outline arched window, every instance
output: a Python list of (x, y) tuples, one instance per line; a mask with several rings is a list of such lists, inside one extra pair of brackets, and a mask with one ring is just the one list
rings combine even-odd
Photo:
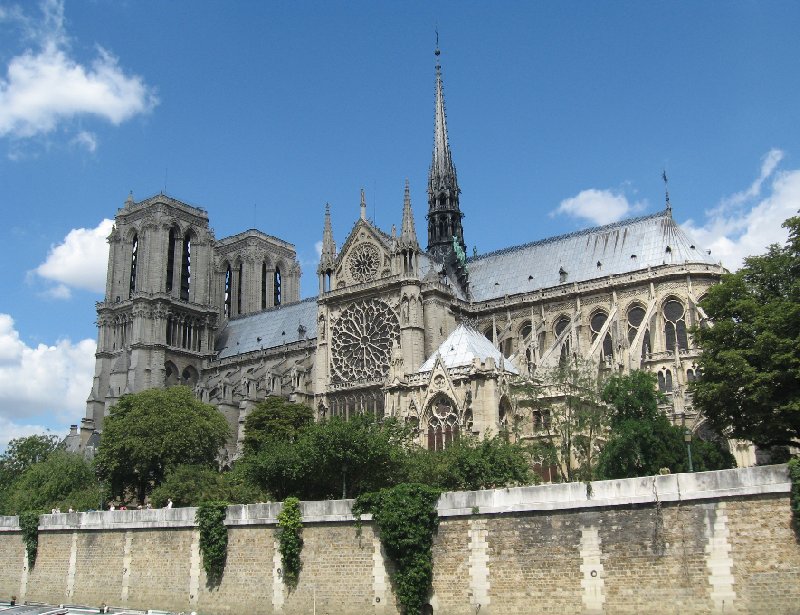
[(232, 274), (230, 265), (227, 265), (225, 274), (224, 285), (224, 316), (229, 317), (231, 316), (231, 289), (232, 279), (231, 281)]
[(181, 285), (180, 298), (188, 302), (191, 280), (191, 237), (189, 232), (184, 236), (184, 241), (182, 253), (181, 274)]
[(531, 321), (525, 320), (520, 329), (520, 335), (523, 340), (527, 341), (531, 334), (533, 329)]
[(694, 382), (696, 379), (696, 375), (695, 370), (690, 368), (691, 369), (687, 369), (686, 376), (687, 374), (687, 382)]
[(276, 266), (274, 276), (274, 305), (277, 306), (281, 305), (282, 295), (282, 288), (281, 290), (282, 280), (280, 268)]
[[(560, 364), (565, 364), (570, 358), (570, 339), (569, 335), (566, 335), (563, 340), (560, 351)], [(555, 332), (557, 340), (561, 336), (570, 324), (570, 319), (566, 316), (562, 316), (556, 321), (555, 328)]]
[(629, 343), (633, 342), (644, 319), (645, 313), (645, 309), (639, 305), (634, 305), (628, 309), (628, 337)]
[(266, 309), (267, 305), (267, 266), (266, 262), (262, 263), (261, 278), (261, 310)]
[[(591, 317), (590, 322), (591, 341), (594, 342), (600, 333), (606, 322), (608, 317), (606, 313), (602, 311), (598, 311)], [(610, 360), (613, 355), (613, 344), (610, 332), (607, 332), (603, 340), (601, 358), (603, 360)]]
[(175, 229), (170, 229), (169, 234), (168, 246), (167, 261), (165, 276), (166, 276), (165, 284), (166, 292), (171, 293), (173, 289), (174, 266), (175, 260), (175, 256), (176, 236)]
[(670, 370), (666, 370), (665, 375), (665, 388), (667, 393), (671, 393), (673, 390), (673, 386), (672, 375)]
[(139, 244), (138, 239), (138, 235), (135, 234), (132, 239), (131, 264), (129, 292), (129, 297), (132, 296), (136, 289), (137, 274), (138, 254)]
[(665, 322), (664, 328), (665, 338), (665, 346), (667, 351), (682, 350), (688, 350), (688, 342), (685, 318), (685, 310), (683, 304), (675, 298), (670, 298), (664, 305), (663, 311)]
[(438, 396), (431, 405), (431, 413), (428, 423), (428, 449), (437, 451), (442, 450), (459, 439), (459, 428), (458, 419), (449, 399), (443, 396)]
[(663, 393), (666, 392), (666, 383), (664, 373), (663, 371), (659, 371), (657, 375), (659, 391)]
[(242, 297), (243, 275), (243, 265), (244, 264), (240, 263), (238, 268), (237, 283), (237, 293), (236, 308), (237, 314), (242, 314)]

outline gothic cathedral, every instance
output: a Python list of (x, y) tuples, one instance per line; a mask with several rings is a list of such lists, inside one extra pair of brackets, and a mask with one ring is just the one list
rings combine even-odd
[(245, 415), (266, 396), (279, 395), (313, 407), (319, 419), (368, 412), (378, 417), (397, 416), (414, 426), (421, 445), (438, 450), (462, 434), (493, 435), (515, 420), (524, 439), (542, 437), (543, 417), (524, 417), (511, 392), (512, 381), (578, 358), (604, 373), (643, 369), (654, 373), (668, 401), (663, 410), (676, 422), (700, 428), (686, 386), (695, 376), (697, 355), (688, 330), (706, 318), (698, 303), (725, 270), (693, 242), (673, 221), (668, 197), (662, 212), (484, 254), (467, 255), (457, 175), (449, 145), (441, 70), (437, 49), (433, 153), (428, 179), (427, 246), (423, 249), (417, 235), (408, 183), (402, 203), (399, 231), (378, 229), (368, 218), (362, 190), (360, 217), (339, 249), (334, 239), (328, 207), (324, 215), (318, 297), (299, 300), (300, 267), (293, 244), (253, 229), (222, 239), (215, 239), (206, 211), (161, 194), (136, 203), (131, 195), (117, 214), (111, 236), (105, 299), (97, 305), (98, 342), (95, 373), (80, 438), (84, 447), (97, 439), (110, 408), (126, 393), (178, 384), (190, 385), (200, 399), (216, 406), (229, 422), (232, 434), (225, 453), (232, 458), (240, 452)]

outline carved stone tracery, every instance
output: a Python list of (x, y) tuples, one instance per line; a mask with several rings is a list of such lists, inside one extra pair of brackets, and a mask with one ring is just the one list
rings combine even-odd
[(340, 383), (382, 379), (387, 375), (390, 362), (393, 343), (399, 340), (399, 323), (396, 315), (389, 305), (376, 299), (351, 304), (344, 310), (333, 325), (331, 334), (333, 382)]

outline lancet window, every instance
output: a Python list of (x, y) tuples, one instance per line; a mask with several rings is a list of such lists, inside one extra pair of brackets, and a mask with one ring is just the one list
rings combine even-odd
[(665, 344), (666, 350), (671, 352), (676, 349), (685, 351), (688, 350), (688, 342), (685, 317), (685, 310), (683, 304), (675, 298), (670, 298), (664, 305), (663, 311), (665, 322), (664, 326)]
[(230, 265), (227, 265), (225, 274), (224, 285), (224, 317), (231, 317), (231, 307), (232, 285), (232, 273)]
[(135, 234), (132, 239), (131, 256), (130, 282), (129, 287), (129, 297), (132, 296), (136, 289), (139, 245), (138, 236)]
[[(591, 317), (590, 321), (591, 341), (594, 342), (597, 338), (605, 324), (608, 317), (606, 313), (602, 311), (598, 311)], [(602, 345), (601, 360), (610, 361), (613, 356), (613, 344), (610, 332), (606, 332)]]
[(447, 397), (439, 396), (431, 404), (427, 428), (427, 445), (429, 450), (439, 451), (443, 450), (459, 439), (459, 427), (457, 414), (454, 409), (452, 403)]
[(266, 309), (267, 305), (267, 266), (266, 262), (262, 263), (261, 276), (261, 310)]
[(277, 306), (281, 305), (282, 299), (282, 277), (281, 273), (280, 268), (276, 266), (274, 276), (274, 305)]
[(174, 266), (175, 260), (176, 234), (175, 229), (169, 229), (167, 261), (165, 276), (165, 288), (167, 293), (171, 293), (173, 289)]
[(236, 306), (236, 310), (237, 314), (242, 314), (242, 302), (243, 270), (243, 264), (239, 263), (238, 272), (236, 284), (237, 289)]
[(190, 296), (191, 272), (191, 238), (190, 233), (187, 233), (184, 238), (181, 267), (181, 285), (180, 298), (188, 302)]
[[(570, 336), (566, 335), (562, 342), (560, 350), (560, 363), (564, 363), (570, 359)], [(566, 316), (561, 316), (556, 322), (554, 330), (557, 339), (561, 337), (561, 336), (570, 324), (570, 319)]]
[(357, 415), (362, 414), (370, 414), (380, 421), (384, 416), (384, 396), (382, 391), (376, 387), (372, 389), (361, 390), (342, 393), (330, 394), (328, 398), (331, 416), (335, 416), (348, 420)]
[[(642, 325), (646, 313), (644, 308), (639, 305), (634, 305), (628, 309), (628, 337), (629, 343), (632, 343)], [(642, 344), (641, 359), (644, 361), (651, 352), (651, 346), (649, 329), (646, 329), (642, 335)]]

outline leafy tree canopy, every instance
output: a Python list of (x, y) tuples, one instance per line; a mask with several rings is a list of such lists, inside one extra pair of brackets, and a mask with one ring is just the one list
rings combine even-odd
[(76, 510), (97, 509), (100, 505), (102, 496), (101, 489), (92, 466), (81, 454), (57, 451), (48, 455), (46, 459), (29, 467), (4, 493), (2, 508), (4, 514), (17, 514), (29, 510), (49, 510), (59, 507), (64, 513), (71, 507)]
[(0, 489), (6, 487), (15, 479), (21, 476), (23, 472), (33, 465), (43, 461), (56, 450), (59, 440), (57, 436), (40, 434), (10, 440), (5, 451), (0, 457)]
[(163, 482), (152, 491), (150, 500), (154, 507), (163, 507), (170, 498), (175, 506), (197, 506), (204, 502), (217, 501), (228, 501), (241, 504), (258, 502), (268, 499), (266, 495), (256, 487), (245, 482), (238, 469), (223, 473), (207, 466), (189, 465), (180, 465), (170, 471)]
[(280, 500), (290, 496), (306, 499), (321, 499), (347, 497), (367, 491), (373, 491), (394, 484), (402, 470), (410, 433), (394, 419), (387, 419), (378, 424), (371, 415), (359, 415), (346, 421), (336, 417), (324, 422), (312, 423), (299, 432), (295, 441), (273, 440), (258, 453), (246, 455), (243, 460), (250, 480)]
[(247, 416), (245, 422), (245, 428), (244, 449), (245, 453), (258, 453), (270, 440), (279, 440), (291, 442), (295, 441), (300, 431), (314, 421), (313, 410), (307, 406), (290, 402), (280, 397), (271, 396), (259, 403)]
[[(668, 418), (659, 411), (658, 405), (664, 396), (656, 390), (656, 378), (654, 374), (638, 370), (624, 375), (614, 375), (606, 381), (601, 395), (602, 399), (612, 407), (611, 434), (600, 455), (598, 466), (598, 475), (606, 479), (656, 475), (663, 468), (668, 468), (672, 472), (688, 472), (688, 449), (685, 442), (683, 428), (671, 424)], [(695, 437), (691, 443), (693, 467), (695, 471), (731, 468), (735, 465), (732, 455), (715, 442), (707, 442)]]
[(615, 374), (606, 381), (602, 390), (601, 399), (612, 407), (611, 423), (612, 427), (628, 420), (654, 420), (660, 413), (657, 405), (664, 399), (664, 395), (656, 389), (656, 374), (640, 370), (635, 370), (625, 375)]
[(164, 389), (151, 389), (122, 397), (106, 418), (97, 458), (98, 474), (108, 482), (111, 495), (124, 496), (127, 491), (134, 490), (141, 503), (147, 493), (162, 482), (169, 471), (181, 464), (215, 466), (219, 450), (224, 444), (229, 434), (228, 423), (216, 408), (197, 400), (188, 387), (177, 386)]
[(526, 446), (513, 443), (502, 437), (498, 436), (480, 441), (471, 438), (463, 438), (442, 451), (431, 451), (417, 448), (408, 454), (406, 477), (407, 482), (424, 484), (443, 490), (475, 490), (529, 484), (533, 484), (537, 479), (531, 472), (531, 453)]
[(693, 333), (703, 352), (699, 362), (701, 375), (692, 387), (696, 407), (702, 411), (712, 428), (731, 437), (751, 440), (759, 446), (788, 445), (800, 441), (800, 217), (792, 217), (783, 224), (789, 229), (789, 240), (785, 246), (771, 245), (765, 255), (748, 257), (739, 272), (723, 276), (721, 283), (709, 290), (701, 304), (714, 326), (697, 328)]

